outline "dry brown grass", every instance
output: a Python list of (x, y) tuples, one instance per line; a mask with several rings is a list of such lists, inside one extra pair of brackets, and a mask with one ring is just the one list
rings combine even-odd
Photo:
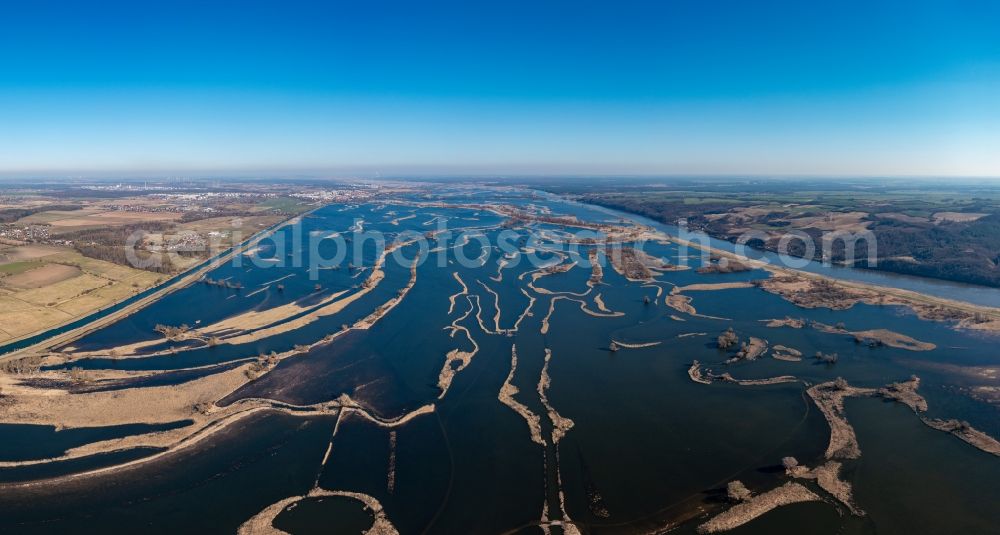
[(33, 260), (60, 253), (64, 250), (54, 246), (31, 244), (5, 248), (0, 251), (0, 263), (8, 263)]
[(859, 232), (866, 230), (871, 223), (863, 219), (869, 216), (867, 212), (856, 211), (847, 213), (831, 212), (821, 216), (801, 217), (789, 219), (794, 228), (813, 228), (826, 231), (836, 231)]
[(754, 284), (750, 282), (742, 282), (710, 283), (700, 283), (690, 284), (685, 286), (675, 287), (671, 294), (674, 294), (686, 291), (712, 291), (734, 289), (753, 288)]
[(810, 501), (821, 501), (820, 497), (798, 483), (790, 482), (782, 486), (751, 498), (714, 517), (697, 528), (698, 533), (713, 533), (730, 530), (739, 527), (776, 508), (795, 503)]
[(65, 323), (126, 298), (155, 284), (160, 275), (85, 257), (70, 249), (47, 246), (32, 245), (13, 248), (4, 253), (21, 258), (38, 259), (39, 267), (4, 277), (0, 283), (0, 308), (3, 312), (0, 328), (0, 342), (8, 341)]
[(80, 275), (81, 271), (78, 267), (69, 265), (48, 263), (34, 269), (6, 277), (2, 281), (4, 285), (19, 289), (39, 288), (67, 280)]
[(863, 331), (855, 331), (851, 332), (856, 338), (864, 340), (870, 339), (878, 342), (890, 347), (915, 351), (929, 351), (935, 349), (936, 345), (932, 343), (920, 341), (908, 336), (885, 329), (874, 329)]
[(982, 213), (943, 212), (937, 212), (932, 215), (932, 219), (935, 223), (939, 223), (947, 221), (950, 222), (968, 222), (975, 221), (990, 214)]
[[(157, 221), (178, 221), (184, 214), (177, 212), (136, 212), (114, 211), (105, 211), (86, 214), (81, 214), (77, 212), (66, 212), (74, 215), (63, 218), (54, 218), (46, 222), (52, 226), (55, 233), (61, 230), (66, 231), (92, 227), (120, 226), (137, 223)], [(28, 220), (40, 215), (51, 214), (44, 211), (42, 214), (37, 214), (24, 219)]]
[(247, 382), (244, 372), (248, 365), (236, 368), (178, 385), (123, 389), (114, 391), (72, 394), (59, 390), (23, 390), (13, 395), (13, 402), (0, 409), (0, 419), (7, 423), (30, 423), (63, 427), (88, 427), (117, 425), (131, 423), (165, 423), (192, 418), (192, 407), (199, 401), (220, 399)]

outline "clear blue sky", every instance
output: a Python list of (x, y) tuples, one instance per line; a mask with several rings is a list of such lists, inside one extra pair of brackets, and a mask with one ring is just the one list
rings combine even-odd
[(95, 171), (260, 171), (399, 172), (902, 175), (1000, 175), (1000, 1), (692, 1), (606, 2), (534, 0), (255, 2), (160, 1), (94, 2), (27, 0), (0, 5), (0, 172)]

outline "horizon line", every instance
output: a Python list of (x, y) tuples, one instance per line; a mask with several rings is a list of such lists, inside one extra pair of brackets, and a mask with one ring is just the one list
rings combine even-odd
[(136, 169), (94, 169), (0, 170), (0, 180), (23, 180), (28, 179), (61, 180), (105, 179), (128, 180), (152, 179), (158, 180), (259, 179), (304, 179), (337, 180), (362, 179), (370, 180), (425, 179), (441, 178), (448, 179), (462, 178), (488, 180), (537, 178), (678, 179), (759, 179), (763, 180), (812, 179), (910, 179), (923, 180), (942, 179), (975, 180), (1000, 180), (1000, 174), (917, 174), (895, 173), (827, 173), (811, 172), (795, 173), (727, 172), (721, 173), (699, 172), (684, 172), (590, 171), (586, 172), (529, 170), (424, 170), (417, 168), (406, 170), (384, 168), (384, 172), (376, 168), (280, 169), (261, 168), (204, 169), (170, 169), (166, 170)]

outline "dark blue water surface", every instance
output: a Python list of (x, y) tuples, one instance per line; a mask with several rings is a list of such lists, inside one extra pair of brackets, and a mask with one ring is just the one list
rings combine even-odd
[[(803, 309), (758, 288), (686, 292), (699, 315), (682, 313), (663, 304), (674, 285), (746, 281), (766, 277), (765, 271), (701, 275), (693, 269), (660, 273), (652, 283), (630, 282), (606, 265), (602, 284), (590, 289), (587, 265), (537, 279), (531, 312), (512, 330), (530, 301), (524, 292), (534, 269), (524, 248), (502, 268), (496, 244), (503, 218), (482, 207), (491, 201), (542, 207), (590, 221), (616, 220), (623, 215), (531, 192), (443, 186), (432, 194), (408, 193), (407, 203), (445, 200), (464, 205), (450, 208), (389, 203), (326, 207), (277, 234), (299, 244), (357, 225), (397, 236), (434, 230), (440, 217), (454, 230), (482, 232), (490, 256), (479, 262), (484, 245), (474, 238), (467, 243), (442, 238), (423, 250), (415, 284), (402, 302), (369, 329), (356, 329), (281, 362), (274, 370), (234, 391), (218, 402), (224, 407), (248, 398), (266, 398), (293, 405), (324, 404), (347, 394), (377, 418), (391, 421), (429, 404), (435, 409), (396, 427), (380, 425), (359, 414), (291, 416), (268, 410), (228, 427), (198, 445), (119, 472), (29, 486), (1, 483), (54, 477), (116, 462), (97, 458), (36, 472), (0, 467), (0, 531), (26, 533), (234, 532), (242, 523), (275, 501), (305, 494), (311, 487), (364, 493), (378, 500), (400, 533), (539, 533), (539, 520), (570, 517), (589, 533), (652, 532), (684, 519), (677, 532), (693, 534), (698, 523), (725, 507), (724, 486), (736, 478), (758, 493), (785, 483), (780, 459), (792, 455), (808, 467), (823, 463), (830, 427), (805, 392), (806, 386), (843, 377), (853, 385), (877, 387), (918, 374), (931, 417), (961, 419), (994, 436), (1000, 436), (1000, 411), (981, 394), (997, 386), (995, 337), (958, 330), (948, 323), (922, 320), (901, 307), (858, 305), (846, 310)], [(799, 504), (774, 511), (732, 533), (988, 533), (1000, 524), (996, 485), (1000, 460), (926, 425), (906, 406), (868, 398), (847, 400), (846, 412), (858, 435), (862, 458), (844, 463), (843, 478), (851, 484), (865, 517), (854, 517), (833, 502)], [(367, 272), (356, 278), (350, 269), (309, 271), (314, 255), (333, 256), (329, 244), (303, 252), (301, 266), (264, 267), (247, 258), (211, 271), (210, 278), (241, 281), (241, 291), (196, 283), (71, 344), (99, 355), (70, 365), (93, 369), (168, 370), (168, 374), (76, 387), (80, 392), (185, 383), (266, 353), (315, 342), (370, 314), (407, 286), (419, 244), (402, 247), (403, 262), (388, 258), (382, 283), (340, 312), (283, 333), (242, 344), (176, 346), (177, 352), (148, 356), (170, 345), (161, 341), (133, 359), (101, 354), (119, 345), (158, 339), (155, 324), (207, 325), (241, 313), (298, 302), (305, 314), (335, 291), (358, 292)], [(152, 431), (141, 426), (53, 431), (49, 426), (0, 426), (0, 452), (8, 460), (46, 458), (86, 442)], [(373, 515), (352, 498), (309, 498), (277, 515), (274, 526), (293, 533), (357, 532), (370, 526)], [(810, 271), (995, 305), (997, 292), (865, 271), (810, 266)], [(807, 328), (768, 328), (764, 320), (788, 316), (858, 330), (884, 328), (937, 345), (931, 352), (856, 344), (852, 336)], [(732, 355), (716, 348), (715, 337), (729, 327), (743, 340), (753, 336), (802, 351), (799, 363), (770, 358), (726, 364)], [(687, 374), (692, 361), (741, 379), (794, 375), (801, 382), (764, 386), (694, 383)], [(468, 329), (479, 350), (440, 398), (439, 376), (448, 351), (474, 349), (464, 332), (446, 329), (453, 323)], [(497, 398), (509, 376), (516, 400), (539, 418), (544, 445), (532, 441), (527, 421)], [(371, 243), (345, 255), (344, 262), (370, 267), (377, 256)], [(677, 244), (646, 243), (647, 252), (679, 262)], [(574, 424), (555, 445), (549, 408)], [(650, 348), (609, 350), (610, 342), (660, 343)], [(537, 255), (544, 266), (569, 260), (548, 250)], [(615, 317), (596, 317), (583, 310), (597, 311), (597, 294)], [(559, 225), (533, 224), (530, 232), (561, 233)], [(815, 352), (838, 353), (836, 364), (818, 363)], [(282, 254), (278, 243), (265, 243), (260, 255)], [(455, 274), (467, 285), (469, 294), (448, 298), (462, 289)], [(519, 359), (511, 376), (512, 348)], [(151, 450), (118, 455), (151, 456)], [(551, 381), (541, 388), (543, 368)]]

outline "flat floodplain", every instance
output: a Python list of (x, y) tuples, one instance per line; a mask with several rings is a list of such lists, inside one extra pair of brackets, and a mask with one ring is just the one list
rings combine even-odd
[[(603, 209), (527, 190), (451, 185), (424, 191), (401, 190), (367, 203), (326, 205), (274, 232), (191, 284), (99, 329), (32, 355), (0, 376), (0, 503), (2, 532), (54, 533), (72, 529), (105, 533), (264, 530), (352, 532), (376, 527), (386, 533), (651, 532), (673, 528), (680, 534), (731, 526), (742, 534), (794, 529), (818, 533), (986, 532), (1000, 523), (993, 483), (1000, 478), (1000, 460), (990, 439), (1000, 436), (994, 334), (926, 318), (926, 306), (901, 295), (882, 305), (854, 289), (757, 264), (733, 273), (711, 268), (715, 260), (653, 226), (627, 221)], [(0, 283), (26, 289), (32, 281), (79, 278), (31, 251), (13, 252), (10, 272)], [(831, 284), (854, 301), (803, 304), (789, 289)], [(727, 498), (727, 484), (739, 479), (751, 493), (739, 506)], [(338, 236), (354, 239), (335, 266), (318, 261), (336, 256)], [(17, 436), (51, 437), (47, 449), (35, 451)], [(360, 231), (376, 231), (386, 238), (385, 248), (361, 239)], [(782, 290), (759, 281), (786, 276)], [(583, 229), (594, 233), (587, 241), (573, 237)], [(589, 262), (611, 257), (599, 270)]]

